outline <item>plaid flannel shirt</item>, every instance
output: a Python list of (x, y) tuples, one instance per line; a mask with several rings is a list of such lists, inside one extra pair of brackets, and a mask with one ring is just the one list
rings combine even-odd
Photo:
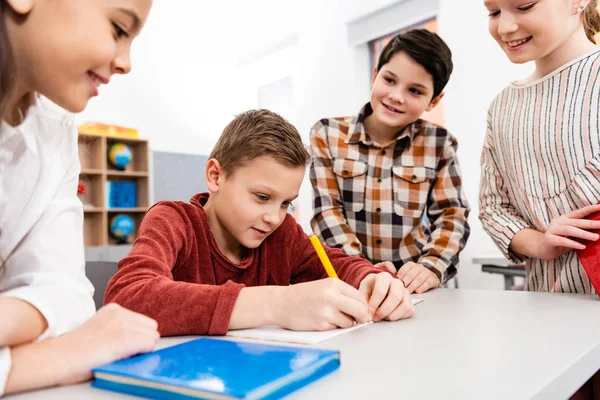
[(313, 126), (310, 137), (313, 159), (310, 169), (310, 176), (313, 187), (314, 214), (311, 224), (313, 229), (328, 246), (340, 248), (349, 254), (362, 256), (374, 263), (391, 260), (397, 268), (410, 261), (420, 263), (434, 272), (442, 284), (457, 274), (458, 254), (463, 249), (470, 232), (467, 220), (469, 207), (462, 188), (460, 168), (456, 157), (457, 141), (443, 128), (420, 119), (405, 128), (394, 142), (383, 148), (370, 139), (364, 128), (363, 121), (373, 110), (368, 102), (357, 115), (350, 117), (322, 119)]

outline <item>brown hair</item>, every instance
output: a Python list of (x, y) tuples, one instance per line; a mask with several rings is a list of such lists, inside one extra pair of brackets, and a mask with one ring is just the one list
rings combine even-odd
[(265, 109), (251, 110), (238, 115), (226, 126), (209, 157), (218, 160), (226, 174), (231, 174), (237, 168), (252, 160), (261, 156), (270, 156), (292, 166), (306, 166), (310, 161), (310, 156), (296, 128), (281, 116)]
[(582, 21), (585, 32), (588, 39), (596, 44), (595, 37), (600, 31), (600, 16), (599, 12), (597, 8), (597, 0), (590, 0), (588, 6), (583, 10), (582, 17)]
[(15, 82), (15, 69), (12, 51), (8, 36), (6, 25), (8, 6), (5, 0), (0, 0), (0, 121), (5, 119), (7, 104), (14, 88)]
[(424, 68), (432, 76), (434, 87), (433, 99), (441, 93), (448, 82), (453, 69), (452, 54), (446, 43), (436, 34), (424, 29), (413, 29), (406, 32), (394, 36), (383, 49), (378, 61), (377, 72), (379, 73), (385, 64), (389, 62), (395, 54), (403, 52)]

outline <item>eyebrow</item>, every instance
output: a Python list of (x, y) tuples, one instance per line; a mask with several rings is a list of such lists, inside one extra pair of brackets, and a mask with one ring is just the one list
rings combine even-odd
[[(425, 85), (418, 83), (411, 83), (410, 86), (412, 86), (420, 88), (427, 90), (430, 90), (428, 89), (430, 88)], [(388, 73), (391, 75), (393, 76), (391, 77), (397, 78), (397, 75), (395, 74), (391, 71), (387, 69), (384, 69), (383, 72)]]
[(425, 85), (418, 83), (414, 83), (410, 85), (413, 86), (423, 89), (427, 90), (430, 88)]
[(133, 21), (133, 25), (130, 30), (136, 31), (140, 28), (141, 21), (138, 15), (133, 11), (129, 9), (123, 8), (119, 8), (118, 10), (123, 13), (130, 17)]
[[(277, 196), (279, 195), (278, 191), (275, 189), (261, 183), (256, 183), (256, 187), (254, 190), (266, 192), (263, 194), (267, 194), (272, 197)], [(300, 193), (296, 193), (293, 197), (285, 200), (290, 202), (297, 199)]]

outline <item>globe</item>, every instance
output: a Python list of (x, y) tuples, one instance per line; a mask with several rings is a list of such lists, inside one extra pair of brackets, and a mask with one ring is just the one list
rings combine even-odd
[(113, 144), (109, 149), (108, 158), (111, 164), (118, 169), (123, 169), (131, 162), (132, 158), (132, 152), (129, 146), (123, 143), (118, 142)]
[(110, 233), (114, 238), (122, 241), (126, 240), (128, 236), (132, 234), (135, 227), (135, 223), (133, 219), (128, 215), (123, 214), (119, 214), (112, 218), (110, 225)]

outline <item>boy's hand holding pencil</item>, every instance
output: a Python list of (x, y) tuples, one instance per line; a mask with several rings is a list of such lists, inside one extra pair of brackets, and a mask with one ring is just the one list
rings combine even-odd
[[(375, 322), (382, 320), (394, 321), (401, 319), (409, 318), (414, 315), (415, 309), (409, 293), (401, 280), (386, 272), (368, 274), (361, 282), (359, 290), (368, 302), (368, 307), (369, 319)], [(337, 279), (338, 277), (318, 237), (313, 234), (310, 239), (329, 277)]]

